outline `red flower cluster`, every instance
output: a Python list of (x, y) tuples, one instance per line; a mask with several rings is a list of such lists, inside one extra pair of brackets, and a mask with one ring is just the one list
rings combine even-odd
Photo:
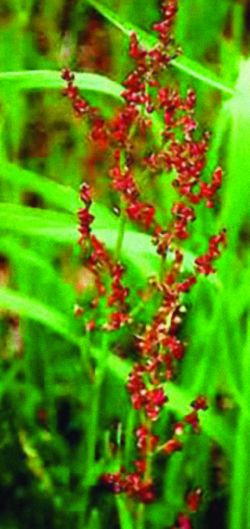
[(199, 411), (208, 409), (206, 398), (203, 396), (198, 396), (195, 401), (190, 404), (194, 409), (192, 412), (184, 416), (183, 421), (180, 421), (173, 426), (173, 436), (166, 442), (164, 444), (157, 447), (157, 451), (162, 451), (168, 455), (170, 455), (173, 453), (182, 449), (185, 438), (185, 433), (188, 433), (188, 426), (191, 426), (191, 430), (195, 433), (200, 433)]
[(107, 473), (102, 476), (102, 482), (110, 488), (113, 492), (118, 493), (125, 493), (129, 496), (143, 503), (151, 503), (155, 498), (155, 494), (153, 485), (152, 480), (147, 480), (142, 477), (143, 472), (144, 468), (137, 462), (137, 471), (133, 473), (126, 473), (123, 467), (120, 472), (114, 473)]
[(209, 243), (209, 247), (207, 253), (195, 259), (196, 268), (198, 272), (206, 275), (213, 273), (216, 271), (213, 265), (213, 261), (219, 257), (220, 257), (221, 253), (219, 246), (225, 246), (226, 242), (226, 233), (224, 229), (216, 236), (211, 237)]
[[(135, 34), (130, 37), (130, 55), (135, 62), (135, 67), (124, 82), (123, 105), (116, 111), (113, 118), (106, 120), (80, 96), (74, 81), (74, 75), (66, 68), (61, 75), (67, 84), (65, 95), (71, 100), (73, 108), (78, 116), (87, 116), (90, 124), (90, 140), (106, 148), (112, 161), (109, 172), (111, 186), (129, 219), (151, 234), (157, 252), (162, 258), (163, 265), (161, 278), (150, 282), (149, 287), (159, 300), (152, 321), (138, 331), (135, 345), (137, 360), (130, 373), (127, 388), (134, 409), (140, 410), (141, 423), (137, 427), (135, 434), (137, 447), (141, 458), (134, 463), (136, 470), (130, 474), (122, 467), (119, 472), (103, 474), (102, 481), (117, 493), (125, 493), (139, 501), (147, 503), (155, 498), (148, 460), (160, 452), (170, 455), (182, 448), (185, 436), (190, 430), (198, 434), (200, 430), (199, 412), (207, 408), (206, 397), (198, 396), (192, 404), (192, 411), (184, 416), (183, 420), (175, 424), (172, 437), (162, 443), (152, 429), (168, 399), (165, 390), (166, 383), (176, 375), (178, 364), (185, 354), (185, 344), (180, 340), (178, 333), (185, 309), (183, 297), (196, 283), (198, 273), (208, 274), (216, 272), (213, 263), (221, 254), (220, 247), (226, 244), (225, 231), (221, 232), (210, 239), (207, 253), (195, 259), (193, 272), (187, 276), (183, 271), (183, 252), (179, 247), (181, 243), (190, 237), (190, 225), (197, 216), (196, 206), (202, 202), (206, 207), (213, 207), (215, 196), (221, 185), (222, 171), (220, 167), (215, 170), (209, 182), (203, 182), (203, 176), (210, 135), (197, 136), (197, 123), (194, 116), (196, 100), (194, 90), (188, 90), (186, 96), (182, 97), (177, 88), (163, 87), (161, 74), (179, 51), (176, 47), (171, 34), (177, 9), (177, 0), (162, 0), (163, 19), (152, 27), (159, 35), (159, 43), (149, 52), (141, 47)], [(81, 188), (81, 199), (85, 206), (78, 213), (81, 245), (88, 251), (87, 263), (95, 275), (99, 295), (107, 294), (107, 310), (113, 308), (103, 329), (109, 331), (118, 329), (131, 321), (127, 301), (129, 290), (122, 283), (125, 269), (114, 260), (103, 244), (92, 234), (91, 227), (94, 219), (90, 211), (92, 201), (89, 187), (85, 183)], [(151, 179), (165, 172), (173, 174), (172, 184), (180, 198), (172, 205), (170, 222), (164, 227), (157, 222), (157, 207), (146, 200), (140, 179), (142, 171)], [(178, 514), (175, 529), (192, 529), (189, 514), (197, 510), (201, 496), (200, 488), (187, 495), (187, 513)], [(153, 135), (154, 115), (162, 120), (162, 129), (155, 150), (151, 153), (148, 145)], [(166, 256), (172, 257), (172, 263), (166, 265)], [(88, 325), (89, 329), (96, 328), (92, 319)], [(137, 331), (133, 321), (133, 334)]]
[[(94, 273), (96, 286), (99, 296), (106, 295), (106, 288), (102, 276), (108, 275), (111, 280), (110, 294), (107, 299), (107, 306), (112, 307), (113, 311), (109, 315), (109, 320), (103, 327), (109, 330), (116, 330), (129, 321), (128, 308), (126, 301), (129, 294), (129, 289), (122, 284), (122, 277), (124, 273), (124, 267), (120, 264), (115, 262), (103, 243), (97, 239), (95, 235), (91, 233), (91, 225), (94, 220), (94, 216), (90, 212), (92, 201), (89, 184), (83, 183), (80, 189), (80, 197), (85, 206), (78, 211), (79, 227), (79, 231), (81, 236), (78, 243), (86, 250), (87, 245), (89, 250), (88, 263), (89, 269)], [(86, 330), (91, 331), (95, 330), (96, 326), (94, 320), (90, 320), (86, 325)], [(98, 299), (97, 297), (93, 305), (96, 308), (98, 304)]]
[(90, 106), (85, 99), (80, 96), (79, 90), (75, 84), (74, 85), (75, 76), (70, 69), (66, 68), (62, 70), (61, 78), (67, 82), (67, 88), (63, 90), (63, 94), (69, 98), (72, 102), (72, 105), (75, 111), (78, 116), (82, 116), (88, 114), (92, 111)]

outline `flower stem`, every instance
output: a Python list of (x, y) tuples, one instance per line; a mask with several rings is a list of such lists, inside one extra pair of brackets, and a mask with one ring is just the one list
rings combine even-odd
[(119, 260), (121, 252), (123, 242), (125, 233), (126, 222), (126, 218), (124, 210), (122, 208), (119, 221), (119, 225), (118, 229), (116, 245), (114, 256), (117, 261)]

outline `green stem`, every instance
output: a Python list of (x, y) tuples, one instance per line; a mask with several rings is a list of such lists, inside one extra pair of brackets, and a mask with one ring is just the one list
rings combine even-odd
[(84, 525), (81, 526), (82, 520), (86, 519), (86, 512), (89, 502), (89, 494), (91, 487), (96, 483), (95, 460), (96, 446), (98, 435), (99, 426), (98, 428), (100, 411), (101, 395), (102, 384), (104, 379), (108, 363), (108, 334), (103, 331), (102, 342), (100, 349), (100, 355), (97, 367), (95, 373), (95, 378), (91, 398), (91, 408), (87, 433), (88, 431), (87, 446), (86, 453), (81, 457), (84, 457), (86, 461), (85, 468), (83, 507), (79, 522), (79, 529)]
[(128, 508), (128, 506), (124, 497), (120, 496), (116, 496), (116, 504), (119, 517), (119, 520), (121, 529), (134, 529), (133, 523), (130, 512)]
[(142, 504), (139, 504), (137, 512), (136, 529), (144, 529), (145, 523), (145, 504), (141, 503)]
[(126, 221), (125, 211), (121, 210), (121, 215), (119, 220), (119, 224), (117, 236), (117, 240), (114, 255), (116, 260), (118, 261), (120, 257), (121, 251), (125, 233)]
[[(249, 453), (250, 437), (248, 408), (246, 403), (246, 409), (241, 407), (237, 428), (235, 445), (232, 452), (233, 470), (231, 492), (230, 518), (229, 529), (235, 529), (249, 527), (249, 506), (250, 500), (249, 477), (249, 468), (250, 462)], [(249, 403), (250, 395), (250, 388), (249, 384), (250, 376), (250, 320), (248, 326), (247, 338), (245, 348), (243, 352), (242, 370), (243, 386), (242, 390), (244, 402)]]

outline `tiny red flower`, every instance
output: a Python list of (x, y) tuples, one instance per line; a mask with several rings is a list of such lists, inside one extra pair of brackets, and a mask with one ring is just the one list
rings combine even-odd
[(165, 443), (163, 447), (163, 451), (167, 454), (169, 455), (177, 451), (179, 451), (182, 449), (183, 445), (184, 444), (180, 441), (176, 439), (171, 439)]
[(186, 504), (189, 511), (193, 513), (198, 511), (202, 498), (202, 490), (199, 488), (196, 489), (191, 491), (187, 494), (186, 500)]

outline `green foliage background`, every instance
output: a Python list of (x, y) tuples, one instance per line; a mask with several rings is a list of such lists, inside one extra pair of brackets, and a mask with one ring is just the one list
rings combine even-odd
[[(8, 529), (107, 529), (142, 529), (142, 522), (134, 517), (131, 505), (107, 493), (98, 483), (98, 475), (113, 462), (117, 467), (121, 450), (129, 461), (133, 455), (133, 430), (135, 421), (123, 386), (130, 366), (103, 343), (90, 344), (81, 324), (73, 315), (73, 305), (84, 298), (78, 287), (85, 279), (77, 243), (78, 190), (80, 182), (91, 174), (96, 186), (95, 231), (111, 249), (115, 247), (119, 221), (112, 211), (112, 198), (105, 191), (106, 182), (101, 166), (93, 169), (85, 124), (74, 119), (68, 102), (61, 95), (60, 68), (66, 63), (79, 72), (77, 83), (84, 93), (108, 115), (119, 101), (122, 79), (131, 66), (127, 58), (128, 32), (136, 25), (145, 44), (151, 41), (150, 25), (159, 17), (156, 0), (109, 0), (102, 4), (93, 0), (2, 0), (0, 6), (0, 195), (0, 350), (0, 471), (1, 527)], [(181, 0), (175, 36), (184, 51), (171, 68), (171, 77), (184, 88), (195, 86), (198, 99), (197, 112), (202, 128), (213, 131), (208, 160), (208, 171), (221, 162), (226, 172), (220, 207), (214, 212), (203, 212), (196, 224), (192, 248), (187, 248), (187, 267), (190, 252), (206, 248), (207, 237), (223, 225), (228, 228), (229, 245), (220, 261), (216, 278), (200, 282), (189, 300), (190, 310), (183, 330), (190, 344), (177, 383), (169, 386), (170, 404), (159, 427), (160, 432), (168, 431), (172, 415), (181, 416), (197, 393), (206, 393), (212, 405), (203, 420), (204, 436), (193, 437), (182, 452), (158, 464), (161, 481), (157, 502), (145, 509), (144, 529), (166, 529), (182, 506), (184, 492), (192, 483), (206, 490), (201, 513), (194, 519), (194, 528), (246, 529), (250, 527), (250, 494), (248, 478), (250, 455), (249, 400), (250, 396), (249, 247), (250, 103), (249, 99), (250, 69), (248, 24), (250, 15), (246, 0)], [(131, 229), (126, 232), (121, 256), (127, 264), (131, 280), (141, 286), (157, 268), (158, 262), (149, 238)], [(159, 206), (168, 207), (170, 198), (163, 189)], [(89, 375), (94, 365), (97, 371), (95, 384)]]

